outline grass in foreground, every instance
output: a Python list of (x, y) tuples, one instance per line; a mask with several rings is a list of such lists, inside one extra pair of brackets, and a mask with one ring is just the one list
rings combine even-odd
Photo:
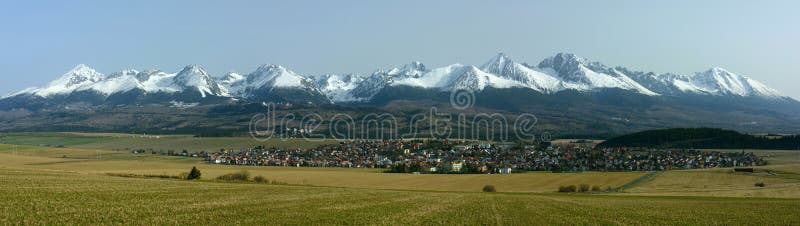
[(12, 224), (281, 224), (381, 224), (400, 225), (461, 224), (476, 225), (585, 224), (728, 224), (789, 225), (800, 224), (800, 219), (795, 216), (800, 203), (795, 199), (680, 197), (652, 197), (569, 194), (526, 194), (510, 193), (397, 191), (365, 189), (185, 181), (180, 180), (127, 178), (88, 174), (0, 169), (0, 187), (4, 192), (0, 193), (0, 221)]
[[(763, 151), (774, 164), (763, 168), (777, 171), (778, 175), (744, 174), (730, 174), (728, 169), (673, 171), (659, 173), (649, 178), (641, 179), (645, 172), (604, 173), (596, 172), (575, 174), (529, 173), (506, 175), (432, 175), (384, 174), (368, 169), (271, 167), (249, 167), (203, 164), (196, 159), (155, 155), (135, 155), (125, 151), (114, 151), (137, 142), (123, 134), (79, 134), (37, 133), (34, 137), (18, 136), (16, 142), (28, 142), (35, 146), (0, 144), (0, 202), (0, 221), (4, 224), (43, 224), (50, 225), (73, 224), (325, 224), (391, 224), (395, 225), (468, 224), (472, 225), (591, 224), (677, 224), (706, 225), (710, 224), (799, 225), (800, 221), (795, 215), (800, 205), (800, 181), (794, 176), (800, 162), (794, 151)], [(559, 185), (587, 184), (614, 187), (629, 185), (622, 193), (596, 194), (556, 194)], [(262, 183), (229, 183), (212, 180), (218, 176), (238, 172), (246, 168), (252, 175), (294, 185), (270, 185)], [(193, 166), (198, 166), (203, 174), (203, 181), (159, 179), (186, 173)], [(157, 144), (165, 147), (188, 144), (198, 140), (192, 137), (176, 136)], [(215, 142), (193, 144), (205, 148), (237, 141), (232, 138), (221, 138)], [(497, 192), (481, 192), (484, 185), (495, 185)], [(45, 142), (51, 146), (66, 144), (64, 148), (45, 147), (35, 144)], [(753, 182), (764, 182), (766, 187), (755, 187)], [(739, 198), (708, 196), (731, 196)]]
[[(800, 180), (792, 178), (786, 178), (783, 174), (773, 175), (738, 173), (731, 173), (729, 169), (711, 169), (709, 170), (669, 171), (660, 173), (658, 176), (631, 189), (625, 190), (626, 194), (644, 195), (693, 196), (718, 196), (741, 197), (773, 197), (800, 198)], [(756, 183), (765, 183), (764, 187), (755, 186)]]

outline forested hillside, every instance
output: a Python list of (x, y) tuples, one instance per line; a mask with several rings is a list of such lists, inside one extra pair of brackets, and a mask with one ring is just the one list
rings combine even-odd
[(800, 136), (796, 135), (786, 136), (758, 136), (740, 133), (735, 131), (712, 128), (676, 128), (674, 129), (651, 130), (634, 133), (621, 136), (610, 139), (598, 145), (600, 147), (641, 147), (664, 148), (696, 148), (729, 149), (770, 149), (793, 150), (800, 150)]

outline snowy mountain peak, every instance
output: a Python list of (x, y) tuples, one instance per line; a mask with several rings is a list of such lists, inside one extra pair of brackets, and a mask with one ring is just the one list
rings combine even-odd
[(28, 89), (28, 93), (34, 93), (39, 96), (45, 97), (53, 95), (63, 94), (67, 94), (72, 92), (92, 85), (106, 78), (105, 75), (102, 74), (84, 64), (79, 64), (57, 79), (49, 83), (46, 87), (39, 89)]
[(66, 73), (59, 79), (50, 84), (53, 85), (63, 85), (67, 87), (73, 87), (81, 84), (97, 82), (103, 79), (104, 75), (98, 72), (94, 69), (84, 64), (79, 64)]
[(721, 67), (717, 66), (707, 70), (707, 71), (718, 74), (733, 74), (727, 70)]
[(327, 74), (316, 77), (317, 81), (317, 85), (326, 96), (330, 99), (337, 102), (342, 102), (353, 101), (358, 100), (351, 93), (351, 91), (364, 81), (363, 77), (353, 74), (338, 75), (336, 74)]
[(503, 78), (515, 81), (523, 84), (527, 87), (545, 93), (549, 93), (561, 90), (563, 86), (562, 82), (558, 79), (541, 71), (534, 67), (530, 67), (513, 61), (513, 60), (503, 53), (498, 53), (498, 54), (485, 63), (483, 65), (480, 69), (485, 72), (497, 75)]
[(222, 83), (230, 94), (242, 97), (249, 97), (261, 93), (267, 93), (271, 92), (276, 88), (299, 88), (305, 90), (317, 91), (313, 79), (302, 75), (288, 69), (280, 65), (272, 64), (263, 64), (254, 71), (244, 76), (230, 73), (223, 78)]
[(412, 62), (403, 66), (402, 70), (405, 71), (427, 71), (427, 70), (424, 64), (423, 64), (419, 61), (412, 61)]
[(490, 85), (489, 82), (489, 75), (478, 68), (474, 66), (470, 65), (465, 67), (464, 67), (460, 73), (456, 73), (455, 76), (456, 76), (450, 85), (450, 89), (455, 90), (470, 90), (474, 91), (481, 90)]
[(177, 73), (174, 79), (179, 84), (190, 86), (195, 86), (206, 85), (214, 82), (208, 73), (201, 67), (197, 65), (187, 65), (184, 69)]
[(64, 74), (99, 74), (96, 70), (92, 68), (85, 64), (79, 64), (66, 73)]
[(508, 56), (501, 52), (497, 54), (492, 58), (481, 66), (481, 70), (488, 71), (494, 69), (502, 68), (506, 65), (513, 62)]
[(571, 61), (575, 61), (583, 63), (588, 62), (589, 60), (585, 58), (572, 53), (560, 52), (553, 56), (556, 58), (565, 59), (563, 60)]
[(273, 87), (303, 87), (303, 81), (307, 79), (307, 78), (280, 65), (272, 64), (264, 64), (259, 67), (252, 73), (248, 74), (247, 79), (248, 86), (254, 88), (258, 88), (266, 86)]
[(562, 75), (561, 73), (569, 72), (576, 69), (581, 65), (586, 65), (588, 61), (584, 58), (578, 57), (577, 55), (569, 53), (559, 53), (554, 56), (545, 59), (539, 63), (538, 68), (551, 68)]
[(706, 93), (716, 95), (756, 96), (769, 97), (782, 97), (783, 95), (759, 82), (751, 79), (745, 76), (742, 76), (732, 73), (725, 69), (720, 67), (715, 67), (708, 70), (693, 75), (684, 80), (676, 80), (675, 83), (679, 85), (683, 90), (691, 91), (697, 93)]
[(85, 64), (81, 63), (79, 64), (78, 64), (69, 71), (67, 73), (78, 71), (90, 70), (94, 70), (94, 69)]
[(263, 64), (258, 67), (254, 73), (261, 73), (278, 70), (286, 70), (283, 66), (274, 64)]
[(391, 77), (402, 77), (400, 78), (408, 77), (412, 77), (417, 78), (421, 76), (428, 71), (425, 65), (418, 61), (412, 61), (411, 63), (407, 64), (400, 68), (394, 68), (388, 71), (379, 70), (372, 74), (374, 75), (378, 74), (382, 74), (387, 75)]
[(618, 88), (626, 90), (633, 90), (646, 95), (660, 95), (648, 89), (635, 81), (622, 72), (618, 70), (608, 67), (598, 62), (591, 61), (573, 54), (565, 53), (558, 53), (557, 55), (547, 58), (540, 63), (538, 67), (542, 70), (547, 71), (561, 80), (566, 88), (578, 90), (589, 90), (601, 88)]
[(203, 98), (208, 95), (221, 96), (227, 96), (227, 94), (221, 86), (201, 67), (197, 65), (188, 65), (182, 70), (176, 74), (173, 80), (176, 84), (183, 87), (196, 88)]
[(702, 74), (713, 76), (722, 77), (729, 79), (734, 79), (738, 80), (743, 78), (740, 76), (720, 67), (715, 67), (710, 69), (709, 69), (701, 73)]
[(456, 90), (461, 89), (477, 91), (485, 89), (487, 87), (500, 88), (523, 87), (529, 87), (524, 83), (505, 76), (500, 76), (496, 74), (486, 72), (475, 66), (469, 65), (471, 66), (465, 66), (460, 71), (456, 70), (455, 77), (449, 87), (444, 87), (442, 88)]
[(510, 66), (511, 68), (515, 62), (511, 60), (508, 56), (501, 52), (496, 55), (482, 65), (480, 68), (482, 70), (490, 73), (501, 74), (505, 71), (510, 70)]
[(722, 78), (740, 80), (742, 76), (740, 76), (720, 67), (714, 67), (712, 68), (707, 70), (701, 73), (700, 74)]
[(201, 66), (197, 65), (188, 65), (184, 67), (178, 74), (199, 74), (206, 75), (208, 74)]
[[(189, 65), (177, 73), (167, 73), (156, 70), (139, 71), (131, 69), (116, 72), (106, 76), (83, 64), (78, 65), (45, 87), (28, 89), (14, 95), (31, 94), (43, 97), (87, 91), (108, 96), (137, 89), (146, 95), (152, 93), (181, 93), (197, 90), (204, 98), (208, 95), (243, 98), (257, 98), (278, 93), (287, 93), (316, 96), (323, 95), (334, 101), (368, 101), (387, 87), (404, 86), (441, 90), (464, 89), (479, 91), (489, 87), (500, 89), (514, 87), (527, 88), (546, 94), (567, 90), (586, 91), (601, 91), (605, 89), (621, 89), (652, 96), (711, 95), (752, 97), (785, 98), (781, 93), (751, 78), (735, 74), (721, 67), (715, 67), (702, 72), (687, 75), (633, 71), (621, 66), (611, 67), (568, 53), (559, 53), (543, 60), (536, 66), (516, 62), (504, 53), (498, 53), (479, 67), (469, 65), (453, 64), (432, 69), (418, 61), (413, 61), (400, 67), (389, 70), (379, 70), (369, 76), (360, 76), (352, 74), (327, 74), (311, 77), (300, 74), (276, 64), (263, 64), (247, 75), (230, 72), (219, 78), (215, 78), (199, 65)], [(278, 90), (274, 88), (290, 88)]]
[(495, 57), (498, 58), (508, 58), (506, 54), (503, 52), (498, 52)]

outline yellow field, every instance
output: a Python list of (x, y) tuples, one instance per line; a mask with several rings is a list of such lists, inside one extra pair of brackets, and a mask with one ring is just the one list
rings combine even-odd
[[(753, 167), (757, 169), (774, 171), (770, 174), (765, 172), (755, 173), (733, 173), (731, 169), (680, 170), (663, 172), (655, 178), (634, 188), (626, 190), (626, 194), (647, 195), (663, 195), (716, 196), (739, 197), (767, 197), (800, 198), (800, 151), (764, 150), (743, 150), (748, 152), (753, 152), (769, 161), (770, 165)], [(766, 183), (766, 187), (757, 187), (753, 185), (758, 182)], [(738, 152), (742, 150), (714, 150), (722, 151)]]
[[(732, 173), (730, 169), (682, 170), (653, 173), (646, 172), (526, 173), (503, 175), (437, 175), (391, 174), (373, 169), (270, 167), (251, 167), (205, 164), (198, 159), (147, 154), (132, 154), (128, 151), (112, 151), (116, 145), (138, 145), (133, 142), (152, 138), (131, 138), (124, 134), (47, 134), (30, 137), (22, 136), (3, 138), (18, 143), (43, 143), (48, 146), (67, 145), (63, 148), (40, 146), (0, 144), (0, 190), (0, 222), (15, 224), (337, 224), (449, 224), (510, 224), (515, 225), (548, 224), (714, 224), (798, 225), (800, 221), (795, 215), (800, 207), (800, 162), (795, 151), (753, 151), (769, 160), (770, 165), (757, 167), (758, 173)], [(195, 147), (206, 145), (216, 147), (234, 144), (244, 138), (197, 138), (185, 136), (174, 136), (144, 143), (160, 147), (179, 147), (194, 142)], [(287, 185), (219, 182), (214, 177), (243, 170)], [(621, 192), (587, 194), (564, 194), (555, 192), (559, 185), (595, 184), (603, 189), (625, 187)], [(203, 174), (200, 181), (112, 176), (122, 174), (175, 176), (189, 171), (195, 165)], [(484, 185), (495, 185), (497, 193), (480, 192)], [(296, 140), (290, 140), (291, 145), (308, 145)], [(766, 187), (754, 187), (755, 182), (764, 182)]]
[[(209, 180), (221, 175), (240, 171), (245, 168), (254, 176), (260, 175), (272, 180), (290, 184), (303, 185), (380, 189), (444, 191), (480, 191), (483, 186), (492, 185), (502, 192), (531, 192), (544, 193), (556, 191), (559, 185), (585, 184), (596, 185), (604, 189), (622, 186), (642, 176), (647, 172), (607, 172), (561, 173), (538, 172), (503, 175), (485, 175), (477, 174), (455, 175), (427, 174), (418, 175), (410, 174), (388, 174), (379, 169), (313, 168), (235, 166), (207, 164), (196, 158), (171, 157), (147, 154), (133, 154), (123, 151), (109, 151), (81, 148), (57, 148), (17, 145), (0, 144), (0, 157), (5, 160), (0, 167), (5, 168), (73, 172), (103, 175), (108, 173), (127, 174), (168, 175), (175, 176), (186, 172), (195, 165), (203, 172), (203, 179)], [(800, 161), (795, 151), (779, 151), (745, 150), (755, 152), (765, 157), (772, 164), (757, 168), (772, 170), (773, 174), (759, 173), (753, 174), (731, 173), (729, 169), (687, 170), (661, 172), (658, 176), (643, 182), (618, 194), (645, 195), (672, 195), (746, 197), (767, 197), (800, 198)], [(754, 187), (755, 182), (763, 182), (769, 186), (763, 187)], [(89, 143), (75, 146), (91, 146), (97, 144)], [(185, 141), (172, 139), (167, 141), (175, 141), (179, 144)], [(720, 150), (724, 151), (742, 151), (740, 150)], [(188, 136), (184, 139), (196, 139)], [(214, 144), (222, 144), (220, 140)]]
[(592, 172), (571, 174), (542, 172), (501, 175), (466, 174), (460, 175), (420, 174), (422, 175), (381, 173), (381, 169), (310, 168), (300, 167), (264, 167), (217, 165), (203, 163), (197, 158), (168, 157), (143, 154), (136, 155), (125, 152), (103, 151), (69, 148), (54, 148), (19, 146), (16, 154), (9, 152), (9, 145), (0, 144), (0, 157), (8, 160), (4, 163), (0, 163), (0, 167), (19, 169), (76, 172), (93, 174), (122, 173), (161, 175), (176, 175), (186, 172), (194, 165), (201, 170), (205, 179), (212, 179), (220, 175), (247, 169), (253, 176), (260, 175), (272, 180), (293, 184), (342, 187), (411, 190), (454, 191), (480, 191), (484, 185), (493, 185), (501, 192), (555, 192), (560, 185), (571, 185), (584, 183), (604, 188), (620, 186), (645, 174), (644, 172), (618, 172), (608, 173)]
[[(634, 188), (626, 190), (625, 194), (648, 195), (659, 195), (682, 196), (686, 195), (695, 196), (715, 196), (738, 197), (769, 197), (800, 198), (800, 180), (784, 178), (777, 176), (735, 174), (728, 172), (731, 170), (689, 170), (685, 171), (671, 171), (663, 172), (652, 180), (642, 184)], [(766, 183), (766, 187), (757, 187), (753, 185), (758, 182)]]
[(250, 225), (508, 225), (640, 224), (661, 225), (730, 225), (734, 224), (771, 225), (798, 225), (800, 221), (795, 215), (800, 203), (795, 199), (649, 197), (573, 194), (548, 194), (406, 191), (371, 189), (343, 188), (187, 181), (183, 180), (127, 178), (90, 174), (31, 170), (14, 170), (0, 168), (0, 200), (0, 219), (4, 224), (81, 225), (218, 225), (223, 224)]

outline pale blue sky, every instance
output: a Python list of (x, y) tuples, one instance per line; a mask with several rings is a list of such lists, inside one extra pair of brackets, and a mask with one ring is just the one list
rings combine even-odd
[(99, 1), (0, 1), (0, 96), (28, 87), (44, 85), (80, 63), (85, 63), (106, 74), (126, 68), (144, 69), (155, 68), (173, 72), (188, 64), (200, 64), (216, 76), (229, 71), (250, 72), (260, 64), (276, 63), (305, 74), (334, 73), (368, 73), (380, 68), (398, 67), (412, 60), (420, 60), (431, 68), (453, 63), (480, 64), (502, 50), (515, 60), (534, 64), (558, 52), (569, 52), (611, 65), (626, 66), (633, 69), (661, 72), (690, 73), (720, 66), (736, 73), (749, 76), (800, 100), (800, 13), (800, 1), (280, 1)]

